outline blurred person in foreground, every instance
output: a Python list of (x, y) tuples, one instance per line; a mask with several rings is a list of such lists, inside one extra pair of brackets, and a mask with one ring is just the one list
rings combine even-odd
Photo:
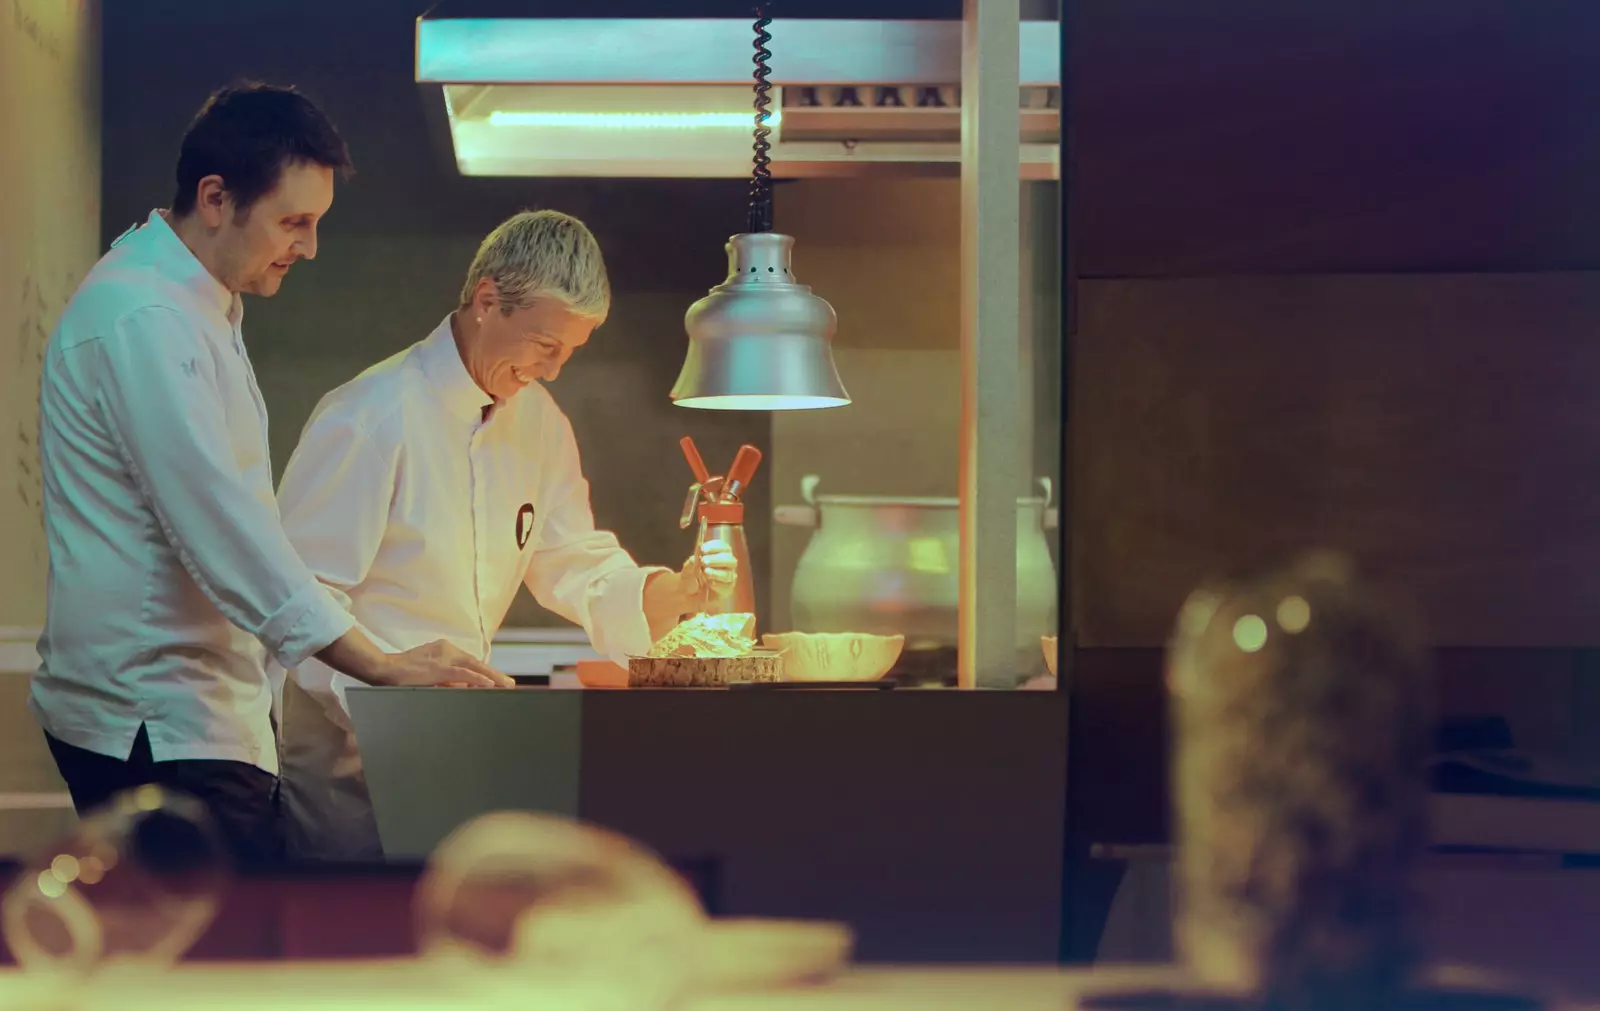
[(1432, 740), (1434, 693), (1429, 666), (1412, 630), (1391, 605), (1357, 579), (1344, 559), (1312, 554), (1265, 575), (1199, 590), (1182, 607), (1167, 662), (1175, 719), (1176, 937), (1181, 958), (1198, 983), (1256, 996), (1262, 1007), (1298, 1011), (1366, 1011), (1408, 1004), (1419, 983), (1418, 904), (1415, 873), (1428, 842), (1426, 765)]

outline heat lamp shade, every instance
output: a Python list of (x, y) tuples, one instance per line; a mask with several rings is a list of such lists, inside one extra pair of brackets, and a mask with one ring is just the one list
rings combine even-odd
[(806, 410), (847, 405), (851, 402), (834, 364), (831, 347), (837, 319), (831, 305), (794, 280), (790, 266), (793, 237), (767, 232), (735, 235), (727, 243), (730, 276), (689, 308), (684, 320), (690, 343), (684, 364), (670, 397), (680, 406), (716, 410)]

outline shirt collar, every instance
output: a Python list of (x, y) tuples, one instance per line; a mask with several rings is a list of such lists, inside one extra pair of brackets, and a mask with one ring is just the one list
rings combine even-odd
[(451, 415), (475, 422), (484, 421), (486, 408), (496, 404), (494, 398), (484, 391), (469, 374), (463, 362), (452, 332), (451, 317), (447, 315), (442, 323), (420, 345), (418, 351), (422, 369), (431, 389), (444, 405)]
[(144, 225), (131, 228), (111, 243), (113, 248), (134, 236), (149, 256), (152, 264), (159, 273), (189, 290), (202, 304), (216, 308), (230, 323), (237, 324), (242, 318), (242, 302), (238, 294), (230, 291), (199, 261), (171, 227), (160, 209), (152, 210)]

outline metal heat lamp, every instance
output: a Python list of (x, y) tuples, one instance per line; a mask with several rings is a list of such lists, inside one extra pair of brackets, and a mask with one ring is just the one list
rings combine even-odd
[(771, 175), (769, 165), (770, 72), (767, 27), (772, 21), (758, 4), (755, 23), (755, 113), (754, 152), (747, 231), (728, 239), (729, 277), (690, 307), (684, 319), (690, 343), (683, 369), (669, 396), (680, 406), (719, 410), (798, 410), (841, 406), (851, 403), (830, 353), (837, 320), (831, 305), (794, 279), (791, 264), (793, 237), (772, 232)]

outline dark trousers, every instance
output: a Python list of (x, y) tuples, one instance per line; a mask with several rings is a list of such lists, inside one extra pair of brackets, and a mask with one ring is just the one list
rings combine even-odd
[(120, 760), (73, 746), (46, 734), (46, 740), (81, 818), (123, 790), (151, 783), (188, 794), (205, 805), (239, 869), (247, 871), (265, 870), (282, 862), (284, 855), (284, 830), (279, 814), (277, 777), (248, 763), (226, 760), (179, 760), (156, 762), (152, 758), (147, 729), (141, 726), (128, 759)]

